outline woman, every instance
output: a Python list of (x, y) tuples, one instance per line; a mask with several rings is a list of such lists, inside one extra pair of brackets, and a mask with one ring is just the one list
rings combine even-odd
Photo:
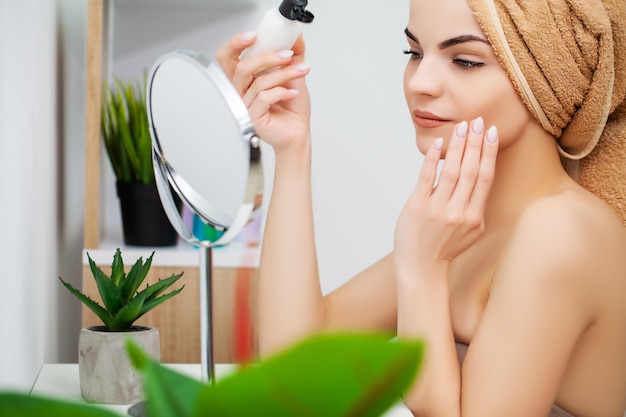
[[(619, 15), (624, 16), (624, 1), (528, 1), (520, 7), (514, 1), (412, 0), (406, 33), (408, 61), (404, 81), (406, 100), (415, 125), (416, 144), (425, 157), (418, 182), (397, 221), (393, 252), (326, 296), (321, 295), (314, 242), (310, 173), (311, 162), (310, 105), (304, 78), (309, 72), (302, 39), (289, 51), (270, 51), (239, 62), (240, 53), (254, 42), (253, 32), (235, 36), (217, 52), (218, 60), (242, 96), (260, 136), (274, 147), (276, 158), (274, 187), (264, 236), (259, 285), (260, 349), (264, 356), (311, 333), (327, 330), (396, 330), (400, 338), (426, 338), (427, 350), (421, 374), (403, 399), (416, 416), (531, 416), (564, 415), (621, 417), (626, 405), (626, 232), (613, 209), (575, 182), (562, 166), (561, 155), (575, 160), (587, 155), (599, 143), (624, 143), (624, 69), (612, 54), (622, 49), (625, 36)], [(438, 181), (436, 167), (441, 158), (445, 160)], [(578, 65), (571, 76), (567, 56)], [(560, 36), (559, 40), (542, 36), (552, 30)], [(606, 73), (614, 77), (608, 82), (597, 81)], [(584, 51), (594, 42), (595, 54)]]

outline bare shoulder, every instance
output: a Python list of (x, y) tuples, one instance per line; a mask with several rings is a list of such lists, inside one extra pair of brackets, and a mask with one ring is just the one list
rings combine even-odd
[(586, 192), (578, 192), (568, 191), (540, 199), (529, 205), (521, 215), (515, 233), (523, 237), (540, 238), (547, 242), (559, 245), (552, 250), (553, 255), (561, 251), (564, 259), (574, 260), (580, 258), (598, 261), (613, 256), (623, 259), (626, 248), (626, 230), (612, 210), (598, 198)]
[(520, 216), (509, 245), (503, 252), (503, 262), (512, 262), (516, 265), (520, 262), (532, 263), (538, 279), (571, 284), (578, 282), (581, 290), (598, 289), (615, 290), (626, 290), (626, 230), (610, 207), (594, 196), (583, 191), (567, 191), (540, 199), (528, 206)]

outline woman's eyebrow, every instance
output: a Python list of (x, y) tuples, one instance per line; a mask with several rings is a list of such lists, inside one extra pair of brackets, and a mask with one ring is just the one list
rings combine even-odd
[[(479, 36), (469, 35), (461, 35), (444, 41), (438, 44), (438, 48), (441, 50), (463, 43), (476, 41), (485, 43), (490, 45), (489, 41)], [(410, 32), (408, 28), (405, 28), (405, 35), (416, 43), (419, 44), (416, 36)]]
[(410, 32), (408, 28), (404, 28), (406, 29), (404, 31), (407, 37), (414, 41), (414, 42), (419, 44), (419, 42), (415, 36)]

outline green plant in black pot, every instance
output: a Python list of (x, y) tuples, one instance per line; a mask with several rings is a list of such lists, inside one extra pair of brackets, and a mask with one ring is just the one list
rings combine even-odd
[(120, 203), (125, 244), (140, 246), (171, 246), (176, 244), (177, 235), (166, 216), (160, 201), (155, 182), (152, 160), (152, 145), (146, 107), (145, 88), (145, 78), (143, 82), (115, 79), (113, 83), (104, 85), (102, 100), (101, 132), (107, 154), (117, 180), (116, 187)]
[(90, 268), (102, 301), (102, 305), (89, 297), (59, 277), (63, 285), (75, 296), (97, 315), (104, 325), (82, 328), (79, 335), (79, 370), (81, 393), (84, 398), (91, 402), (113, 404), (127, 404), (139, 402), (143, 399), (140, 376), (133, 369), (125, 353), (125, 340), (130, 337), (156, 360), (160, 359), (160, 336), (157, 328), (134, 325), (135, 321), (157, 306), (180, 293), (184, 287), (164, 293), (181, 278), (182, 273), (162, 279), (140, 291), (140, 287), (145, 280), (150, 269), (154, 252), (144, 263), (141, 256), (126, 273), (120, 249), (116, 249), (109, 276), (87, 254)]

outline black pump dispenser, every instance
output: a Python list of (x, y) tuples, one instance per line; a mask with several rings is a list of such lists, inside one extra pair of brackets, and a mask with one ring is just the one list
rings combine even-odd
[(291, 49), (293, 45), (302, 31), (303, 27), (312, 21), (314, 17), (312, 13), (306, 10), (308, 0), (283, 0), (278, 7), (275, 6), (266, 11), (257, 28), (255, 42), (241, 54), (240, 58), (243, 59), (257, 54), (262, 51), (273, 50), (278, 51)]
[(308, 3), (308, 0), (283, 0), (279, 7), (279, 11), (281, 15), (290, 20), (294, 20), (299, 21), (305, 23), (310, 23), (314, 19), (314, 15), (310, 12), (305, 9)]

